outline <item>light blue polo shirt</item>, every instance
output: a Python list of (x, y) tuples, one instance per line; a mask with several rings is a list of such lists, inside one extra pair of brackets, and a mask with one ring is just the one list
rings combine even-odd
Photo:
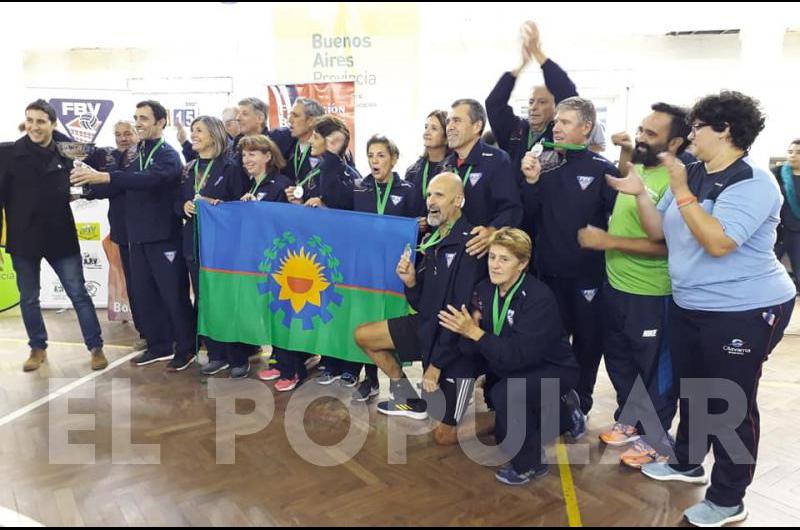
[[(754, 166), (749, 156), (740, 159), (722, 172), (708, 174), (702, 161), (687, 166), (690, 187), (705, 210), (722, 224), (725, 234), (739, 246), (727, 255), (717, 258), (707, 253), (690, 231), (679, 210), (671, 190), (667, 191), (657, 206), (663, 217), (663, 228), (668, 249), (669, 274), (672, 280), (673, 296), (677, 305), (688, 310), (739, 312), (779, 305), (793, 299), (797, 291), (787, 272), (777, 259), (773, 251), (783, 198), (775, 178), (768, 172)], [(716, 189), (724, 189), (715, 200), (708, 198)]]

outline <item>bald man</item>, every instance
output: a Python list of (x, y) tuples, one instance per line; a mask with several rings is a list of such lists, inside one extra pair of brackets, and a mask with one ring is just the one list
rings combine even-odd
[[(461, 178), (451, 172), (437, 175), (430, 183), (427, 192), (428, 224), (435, 232), (423, 240), (418, 250), (419, 258), (415, 269), (410, 251), (401, 256), (396, 272), (405, 285), (407, 299), (417, 314), (363, 325), (355, 331), (355, 341), (390, 379), (390, 400), (378, 404), (378, 411), (389, 416), (404, 416), (419, 420), (427, 419), (429, 413), (441, 423), (434, 431), (434, 440), (441, 444), (456, 443), (456, 427), (463, 417), (471, 397), (476, 375), (482, 372), (479, 360), (463, 356), (458, 349), (459, 336), (438, 326), (438, 313), (451, 305), (455, 307), (469, 306), (474, 288), (481, 276), (481, 262), (466, 251), (472, 227), (463, 215), (464, 191)], [(422, 400), (403, 372), (400, 363), (422, 361), (424, 370)]]

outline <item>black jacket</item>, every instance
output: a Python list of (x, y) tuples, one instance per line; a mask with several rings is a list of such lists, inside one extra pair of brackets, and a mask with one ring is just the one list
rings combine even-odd
[[(265, 126), (261, 133), (274, 141), (276, 145), (286, 160), (288, 161), (291, 151), (297, 141), (291, 137), (291, 133), (288, 127), (283, 127), (271, 130)], [(229, 151), (228, 156), (236, 160), (241, 166), (241, 154), (238, 150), (239, 142), (244, 138), (245, 134), (240, 134), (234, 138), (229, 147)]]
[[(450, 304), (456, 307), (469, 306), (474, 289), (485, 269), (485, 262), (467, 254), (465, 245), (471, 238), (470, 232), (473, 227), (463, 215), (455, 224), (447, 237), (436, 246), (427, 250), (427, 252), (417, 263), (416, 284), (414, 288), (406, 290), (406, 296), (409, 303), (418, 313), (419, 322), (418, 335), (422, 349), (423, 366), (432, 364), (443, 371), (463, 358), (459, 350), (459, 336), (441, 327), (438, 318), (438, 313)], [(452, 374), (451, 377), (474, 377), (474, 374)]]
[[(521, 162), (528, 149), (530, 126), (528, 119), (516, 116), (512, 108), (508, 103), (516, 83), (517, 78), (505, 72), (485, 101), (488, 120), (500, 148), (509, 153), (517, 178), (521, 183), (524, 178), (521, 169)], [(548, 59), (541, 67), (546, 87), (552, 93), (557, 104), (565, 99), (579, 95), (575, 85), (564, 70), (557, 63)], [(535, 144), (541, 139), (553, 142), (553, 122), (550, 122), (540, 136), (533, 138)]]
[(303, 185), (304, 195), (302, 199), (304, 203), (312, 198), (320, 198), (328, 208), (347, 210), (353, 210), (353, 190), (355, 186), (355, 181), (361, 180), (360, 174), (353, 168), (346, 163), (344, 159), (330, 152), (325, 152), (319, 157), (317, 166), (314, 171), (319, 168), (319, 172)]
[[(502, 378), (519, 376), (548, 364), (563, 367), (578, 368), (567, 336), (563, 329), (555, 296), (545, 284), (528, 274), (511, 301), (505, 323), (499, 336), (493, 333), (493, 303), (496, 287), (488, 280), (484, 280), (476, 287), (472, 309), (481, 312), (480, 328), (486, 333), (477, 343), (467, 339), (462, 339), (465, 353), (481, 356), (487, 362), (490, 372)], [(498, 300), (498, 307), (502, 309), (505, 298)]]
[[(110, 228), (110, 239), (119, 246), (127, 247), (129, 242), (127, 230), (125, 199), (124, 191), (113, 190), (109, 184), (88, 186), (86, 198), (92, 200), (109, 199), (108, 217)], [(100, 171), (109, 172), (116, 170), (124, 170), (132, 164), (134, 159), (132, 155), (136, 153), (136, 148), (132, 147), (130, 151), (120, 151), (115, 149), (109, 151), (110, 160), (99, 160), (95, 157), (95, 161), (85, 160), (87, 164)]]
[[(41, 148), (26, 136), (14, 142), (0, 145), (0, 209), (5, 209), (7, 221), (7, 250), (9, 254), (32, 258), (43, 258), (57, 259), (80, 253), (79, 243), (73, 215), (70, 205), (70, 192), (69, 174), (73, 166), (72, 161), (61, 156), (53, 141), (50, 148)], [(0, 215), (0, 230), (2, 230), (2, 221)]]
[(427, 198), (425, 186), (423, 186), (425, 165), (428, 163), (428, 179), (426, 185), (436, 176), (444, 170), (446, 158), (440, 162), (430, 162), (421, 156), (414, 164), (407, 169), (404, 179), (414, 185), (418, 192), (424, 204)]
[(148, 140), (140, 143), (138, 147), (139, 156), (128, 169), (111, 171), (110, 193), (124, 192), (129, 242), (135, 244), (168, 241), (177, 241), (180, 237), (180, 220), (175, 214), (173, 210), (181, 179), (182, 167), (179, 154), (168, 143), (163, 143), (154, 154), (150, 165), (146, 168), (139, 166), (144, 164), (158, 141)]
[(319, 163), (319, 159), (311, 156), (310, 152), (311, 146), (307, 146), (305, 152), (299, 147), (299, 143), (296, 139), (292, 139), (286, 160), (287, 160), (287, 165), (284, 171), (285, 176), (289, 178), (294, 183), (301, 179), (316, 167)]
[[(395, 172), (384, 214), (412, 218), (417, 218), (425, 215), (425, 207), (417, 188), (412, 184), (403, 180)], [(369, 175), (362, 180), (359, 186), (354, 189), (354, 210), (360, 212), (377, 213), (377, 204), (376, 183), (373, 176)], [(386, 184), (378, 184), (381, 194), (385, 193)]]
[(590, 224), (605, 230), (616, 200), (616, 192), (608, 186), (605, 175), (620, 176), (616, 167), (603, 157), (588, 150), (575, 152), (568, 151), (560, 166), (542, 173), (538, 182), (532, 185), (525, 182), (522, 186), (522, 195), (526, 211), (533, 215), (537, 230), (535, 248), (536, 269), (542, 277), (570, 278), (585, 282), (585, 288), (600, 286), (605, 276), (604, 252), (582, 249), (578, 242), (578, 231)]
[[(280, 173), (274, 173), (265, 177), (263, 181), (252, 191), (258, 201), (269, 202), (287, 203), (288, 201), (285, 190), (294, 184), (290, 178)], [(248, 184), (246, 192), (250, 192), (255, 183), (251, 180)]]
[(464, 178), (472, 167), (470, 175), (464, 186), (466, 202), (462, 212), (473, 226), (491, 226), (497, 228), (519, 226), (522, 220), (523, 210), (520, 200), (519, 186), (508, 156), (504, 151), (488, 145), (482, 141), (478, 141), (465, 160), (461, 168), (457, 165), (458, 155), (454, 151), (445, 161), (446, 168)]
[[(239, 200), (248, 190), (247, 185), (242, 176), (239, 166), (224, 154), (214, 160), (203, 187), (199, 192), (201, 196), (226, 202)], [(208, 166), (209, 161), (197, 158), (185, 165), (177, 198), (174, 203), (175, 214), (181, 219), (183, 224), (182, 235), (184, 257), (189, 258), (194, 256), (195, 230), (195, 217), (190, 218), (185, 215), (184, 204), (188, 201), (194, 200), (195, 194), (195, 169), (196, 167), (198, 180), (202, 179), (204, 172)]]

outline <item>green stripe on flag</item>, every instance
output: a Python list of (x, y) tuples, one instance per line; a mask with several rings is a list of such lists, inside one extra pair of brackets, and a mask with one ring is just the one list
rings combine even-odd
[(339, 306), (332, 304), (325, 309), (334, 317), (326, 324), (318, 317), (314, 317), (312, 330), (304, 330), (302, 320), (292, 319), (290, 328), (285, 328), (283, 309), (272, 315), (269, 308), (273, 297), (271, 293), (260, 295), (257, 285), (265, 281), (266, 275), (200, 270), (200, 289), (202, 293), (198, 326), (199, 334), (223, 342), (239, 342), (258, 345), (272, 345), (287, 349), (335, 357), (351, 361), (367, 363), (371, 362), (354, 342), (353, 335), (356, 327), (364, 323), (379, 321), (407, 315), (409, 309), (405, 297), (396, 293), (378, 292), (351, 286), (335, 285), (335, 290), (344, 298)]

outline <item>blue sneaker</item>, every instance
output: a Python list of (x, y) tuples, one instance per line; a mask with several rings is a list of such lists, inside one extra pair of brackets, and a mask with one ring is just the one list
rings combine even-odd
[(233, 379), (243, 379), (249, 377), (250, 367), (249, 361), (247, 364), (240, 366), (234, 367), (231, 369), (230, 378)]
[(580, 399), (576, 391), (573, 389), (563, 396), (562, 400), (569, 411), (572, 424), (569, 428), (568, 431), (573, 440), (578, 440), (585, 436), (587, 429), (586, 423), (587, 417), (582, 413)]
[(210, 376), (215, 375), (221, 372), (230, 368), (229, 364), (223, 361), (210, 361), (201, 368), (201, 374), (206, 376)]
[(340, 379), (339, 383), (342, 387), (349, 388), (354, 388), (358, 383), (358, 379), (351, 374), (347, 373), (343, 373)]
[(644, 475), (652, 479), (660, 481), (673, 481), (704, 485), (708, 483), (708, 477), (703, 466), (698, 466), (692, 470), (684, 472), (672, 468), (668, 463), (655, 462), (642, 465), (641, 470)]
[(335, 375), (330, 372), (326, 371), (315, 381), (319, 384), (325, 386), (329, 385), (341, 379), (341, 375)]
[(366, 402), (380, 394), (380, 389), (377, 382), (373, 382), (368, 378), (361, 382), (361, 383), (356, 391), (352, 394), (352, 401), (359, 402)]
[(502, 483), (513, 486), (520, 486), (525, 485), (531, 482), (531, 480), (535, 480), (545, 476), (549, 473), (549, 469), (547, 465), (543, 464), (539, 467), (536, 467), (525, 473), (519, 473), (515, 471), (510, 462), (496, 472), (495, 476), (496, 480)]
[(743, 503), (734, 507), (721, 507), (708, 500), (704, 500), (685, 511), (684, 516), (689, 523), (697, 527), (721, 527), (728, 524), (744, 521), (748, 516), (748, 512)]

